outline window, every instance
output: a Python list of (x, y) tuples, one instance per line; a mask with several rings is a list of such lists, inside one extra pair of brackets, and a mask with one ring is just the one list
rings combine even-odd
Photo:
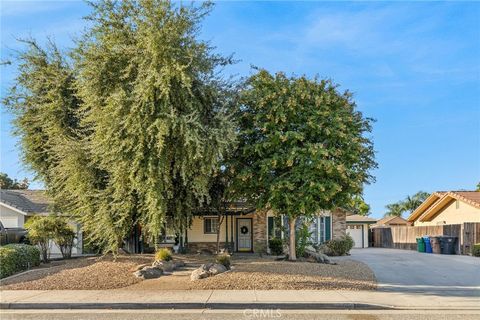
[(210, 218), (204, 218), (204, 233), (207, 234), (216, 234), (216, 230), (218, 225), (218, 218), (216, 217), (212, 217)]

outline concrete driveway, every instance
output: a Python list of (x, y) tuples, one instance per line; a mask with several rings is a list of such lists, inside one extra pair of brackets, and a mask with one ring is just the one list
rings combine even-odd
[(480, 258), (457, 255), (446, 255), (419, 253), (415, 251), (394, 249), (374, 248), (366, 248), (364, 249), (352, 249), (350, 258), (366, 263), (374, 272), (378, 282), (379, 290), (428, 294), (437, 295), (470, 296), (476, 296), (480, 297)]

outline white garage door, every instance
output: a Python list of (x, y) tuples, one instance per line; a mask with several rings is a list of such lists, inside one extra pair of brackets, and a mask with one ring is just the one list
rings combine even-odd
[(351, 226), (347, 226), (346, 232), (352, 237), (355, 243), (354, 246), (354, 248), (362, 248), (362, 243), (363, 233), (362, 226), (360, 225), (349, 225)]

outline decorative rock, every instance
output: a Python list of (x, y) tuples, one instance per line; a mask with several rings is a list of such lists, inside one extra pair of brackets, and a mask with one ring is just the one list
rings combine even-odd
[(178, 260), (174, 261), (174, 268), (176, 269), (180, 268), (185, 267), (185, 262), (181, 260)]
[(159, 261), (154, 261), (152, 265), (154, 267), (159, 268), (163, 270), (163, 272), (171, 272), (175, 269), (175, 265), (174, 262), (170, 261), (163, 261), (157, 260)]
[(192, 281), (214, 276), (227, 271), (227, 269), (224, 265), (215, 263), (209, 263), (201, 265), (198, 269), (196, 269), (192, 272), (191, 277), (190, 277)]
[(208, 271), (211, 276), (215, 276), (216, 275), (227, 271), (227, 269), (224, 265), (220, 264), (213, 264), (209, 269)]
[(191, 281), (197, 280), (209, 277), (210, 275), (208, 271), (203, 269), (201, 266), (200, 268), (196, 269), (192, 272), (191, 277), (190, 276)]
[(148, 279), (159, 278), (163, 273), (162, 269), (155, 267), (147, 266), (135, 272), (134, 271), (134, 275), (139, 278), (146, 279)]

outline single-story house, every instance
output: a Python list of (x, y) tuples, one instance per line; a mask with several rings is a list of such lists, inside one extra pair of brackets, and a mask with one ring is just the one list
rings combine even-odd
[(377, 221), (375, 224), (371, 225), (371, 227), (380, 227), (399, 226), (408, 226), (412, 223), (410, 223), (405, 219), (399, 216), (387, 216)]
[[(51, 201), (43, 190), (0, 190), (0, 220), (5, 228), (24, 228), (25, 222), (27, 222), (32, 216), (41, 215), (45, 216), (50, 214), (49, 208)], [(76, 254), (82, 252), (82, 233), (78, 224), (72, 223), (71, 224), (77, 234), (77, 237), (75, 245), (72, 249), (72, 253)], [(56, 245), (52, 244), (51, 249), (51, 253), (57, 254), (61, 251)]]
[[(232, 252), (258, 252), (268, 250), (268, 240), (274, 237), (288, 239), (288, 221), (286, 217), (275, 217), (272, 211), (264, 210), (256, 210), (242, 202), (237, 202), (230, 205), (220, 227), (220, 248), (228, 248)], [(194, 252), (204, 250), (215, 252), (217, 238), (216, 229), (219, 222), (219, 216), (204, 211), (197, 212), (193, 219), (190, 227), (181, 237), (177, 237), (176, 242), (182, 242), (189, 250)], [(331, 239), (335, 239), (345, 235), (346, 223), (346, 212), (341, 210), (321, 211), (308, 226), (311, 233), (311, 241), (315, 243), (320, 244)], [(132, 252), (140, 252), (148, 246), (139, 243), (140, 233), (137, 229), (127, 243), (127, 251)], [(172, 239), (176, 237), (167, 233), (166, 240), (161, 245), (173, 246)], [(297, 225), (301, 224), (300, 218)]]
[(471, 222), (475, 222), (480, 223), (480, 191), (442, 191), (432, 193), (417, 209), (416, 208), (406, 220), (416, 226), (433, 226), (438, 225), (461, 224)]
[(364, 248), (369, 247), (369, 235), (370, 225), (374, 224), (378, 220), (365, 216), (356, 214), (354, 215), (346, 215), (346, 233), (350, 235), (353, 239), (355, 244), (354, 243), (354, 248)]

